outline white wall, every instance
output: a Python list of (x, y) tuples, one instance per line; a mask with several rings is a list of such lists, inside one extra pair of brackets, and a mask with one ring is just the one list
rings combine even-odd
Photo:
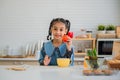
[(70, 20), (71, 22), (71, 31), (77, 32), (80, 31), (81, 28), (85, 28), (95, 31), (98, 24), (109, 24), (120, 25), (120, 0), (0, 0), (0, 47), (4, 47), (7, 45), (14, 48), (26, 45), (28, 43), (30, 43), (43, 39), (45, 40), (47, 35), (49, 24), (52, 19), (58, 17), (62, 17)]

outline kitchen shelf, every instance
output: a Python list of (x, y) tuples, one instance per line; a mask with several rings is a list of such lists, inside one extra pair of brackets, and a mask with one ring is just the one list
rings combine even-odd
[[(75, 52), (74, 54), (75, 56), (75, 60), (74, 58), (75, 62), (77, 62), (78, 63), (82, 61), (83, 63), (84, 59), (85, 55), (86, 57), (86, 53), (84, 52)], [(92, 46), (91, 46), (93, 50), (95, 48), (95, 44), (96, 40), (95, 38), (74, 38), (71, 40), (76, 41), (92, 41), (91, 44), (92, 42)]]
[(75, 54), (74, 52), (75, 56), (85, 56), (87, 54), (85, 52), (79, 53), (75, 52)]
[(71, 40), (76, 41), (74, 40), (79, 41), (92, 41), (92, 47), (94, 50), (95, 46), (95, 43), (96, 39), (94, 38), (74, 38)]

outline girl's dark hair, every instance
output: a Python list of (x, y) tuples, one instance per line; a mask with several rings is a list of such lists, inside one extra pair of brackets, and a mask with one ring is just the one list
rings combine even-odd
[(52, 38), (51, 29), (54, 24), (54, 23), (59, 22), (61, 22), (65, 24), (66, 28), (67, 30), (68, 28), (67, 35), (70, 29), (70, 21), (62, 18), (56, 18), (54, 19), (50, 22), (49, 30), (48, 33), (47, 40), (51, 40)]

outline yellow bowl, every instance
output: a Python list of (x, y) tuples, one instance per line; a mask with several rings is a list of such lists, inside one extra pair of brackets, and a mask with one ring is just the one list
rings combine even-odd
[(57, 58), (57, 63), (59, 67), (68, 67), (70, 63), (70, 59), (68, 58)]

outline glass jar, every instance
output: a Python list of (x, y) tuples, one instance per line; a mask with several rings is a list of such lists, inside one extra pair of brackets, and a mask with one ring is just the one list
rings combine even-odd
[(92, 38), (92, 31), (86, 31), (87, 36), (88, 38)]

